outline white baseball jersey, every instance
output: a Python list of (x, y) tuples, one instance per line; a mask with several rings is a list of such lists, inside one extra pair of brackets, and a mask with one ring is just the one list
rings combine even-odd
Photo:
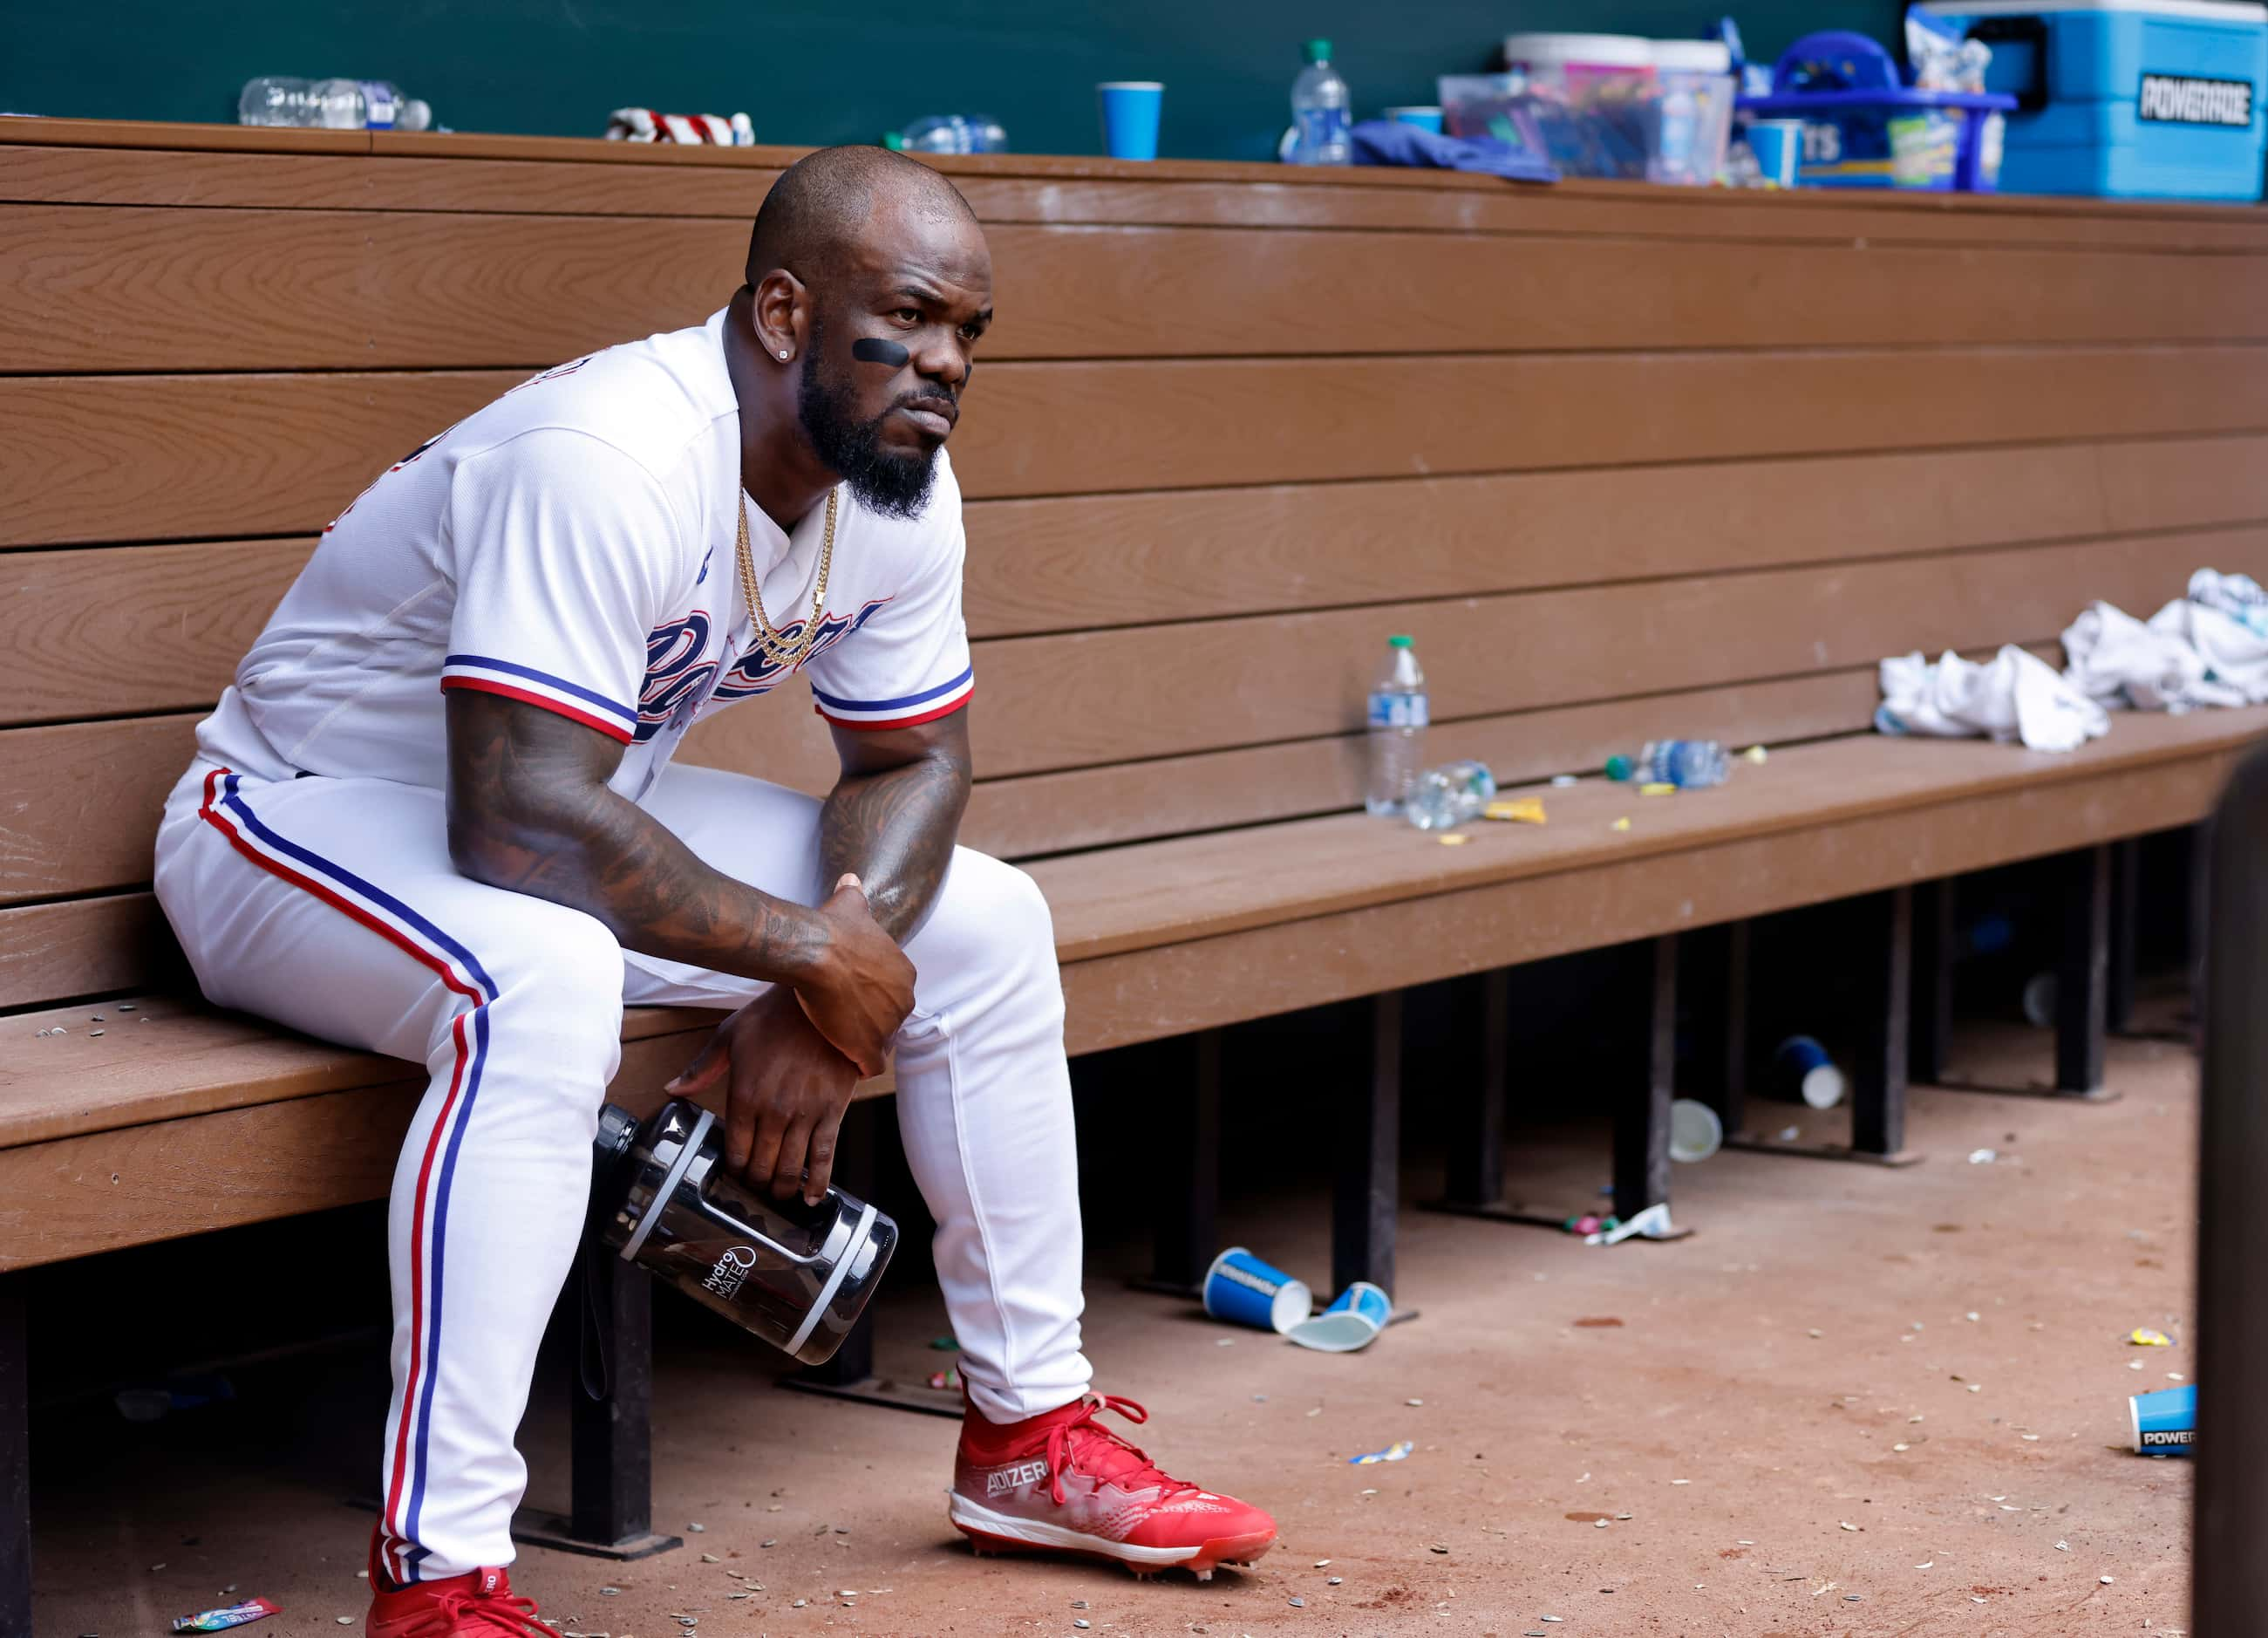
[[(722, 311), (703, 325), (606, 350), (540, 374), (431, 440), (384, 473), (329, 528), (199, 732), (200, 749), (215, 762), (272, 778), (298, 773), (383, 778), (437, 790), (446, 783), (443, 690), (477, 689), (527, 702), (585, 724), (630, 747), (611, 786), (634, 799), (649, 789), (688, 726), (711, 709), (778, 689), (790, 674), (754, 646), (735, 563), (736, 505), (744, 507), (764, 605), (774, 629), (792, 642), (809, 622), (827, 509), (822, 502), (788, 535), (744, 497), (740, 482), (740, 417), (725, 360)], [(973, 680), (960, 598), (964, 543), (958, 486), (941, 453), (936, 485), (919, 518), (893, 520), (863, 508), (843, 489), (820, 635), (801, 663), (820, 714), (852, 729), (905, 727), (947, 715), (968, 699)]]

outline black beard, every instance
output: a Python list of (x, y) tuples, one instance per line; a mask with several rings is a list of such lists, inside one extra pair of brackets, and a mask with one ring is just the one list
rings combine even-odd
[(936, 448), (920, 455), (902, 454), (883, 446), (880, 434), (889, 411), (863, 423), (854, 418), (848, 384), (832, 372), (823, 328), (814, 314), (798, 398), (799, 420), (821, 461), (842, 477), (858, 504), (885, 517), (905, 520), (916, 519), (924, 509), (934, 481)]

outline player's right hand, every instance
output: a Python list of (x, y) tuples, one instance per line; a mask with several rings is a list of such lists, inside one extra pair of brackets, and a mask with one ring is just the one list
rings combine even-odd
[(873, 918), (858, 877), (846, 873), (816, 912), (828, 928), (829, 942), (814, 975), (794, 986), (797, 998), (815, 1029), (866, 1076), (879, 1075), (887, 1066), (890, 1044), (912, 1008), (915, 969), (896, 943)]

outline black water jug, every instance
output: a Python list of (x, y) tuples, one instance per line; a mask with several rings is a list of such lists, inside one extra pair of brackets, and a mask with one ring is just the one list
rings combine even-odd
[(797, 1198), (783, 1202), (727, 1172), (715, 1114), (685, 1100), (671, 1100), (643, 1125), (620, 1107), (600, 1110), (593, 1198), (593, 1231), (602, 1243), (748, 1332), (806, 1364), (821, 1364), (834, 1354), (878, 1284), (897, 1241), (896, 1225), (877, 1208), (833, 1187), (815, 1207)]

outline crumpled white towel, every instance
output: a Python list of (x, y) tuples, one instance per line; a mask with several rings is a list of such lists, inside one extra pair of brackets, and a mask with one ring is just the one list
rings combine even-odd
[(1978, 666), (1949, 651), (1933, 665), (1919, 652), (1881, 660), (1879, 675), (1884, 700), (1874, 714), (1877, 729), (1887, 734), (1963, 737), (1984, 734), (1999, 741), (2019, 740), (2032, 750), (2068, 751), (2109, 731), (2109, 717), (2102, 706), (2029, 651), (2012, 645), (2003, 647), (1991, 661)]
[(2151, 631), (2187, 643), (2199, 658), (2210, 683), (2220, 685), (2223, 696), (2211, 703), (2230, 705), (2268, 702), (2268, 638), (2220, 609), (2183, 598), (2169, 603), (2148, 622)]
[(2242, 624), (2255, 634), (2268, 638), (2268, 594), (2253, 578), (2242, 574), (2223, 575), (2210, 568), (2201, 568), (2192, 575), (2187, 591), (2188, 601), (2209, 607)]
[(2217, 621), (2225, 619), (2185, 601), (2176, 601), (2146, 625), (2108, 602), (2097, 601), (2085, 609), (2061, 636), (2066, 660), (2066, 680), (2090, 697), (2112, 709), (2165, 710), (2177, 714), (2197, 706), (2229, 706), (2246, 703), (2242, 691), (2211, 679), (2207, 661), (2190, 638), (2184, 611), (2194, 609)]

